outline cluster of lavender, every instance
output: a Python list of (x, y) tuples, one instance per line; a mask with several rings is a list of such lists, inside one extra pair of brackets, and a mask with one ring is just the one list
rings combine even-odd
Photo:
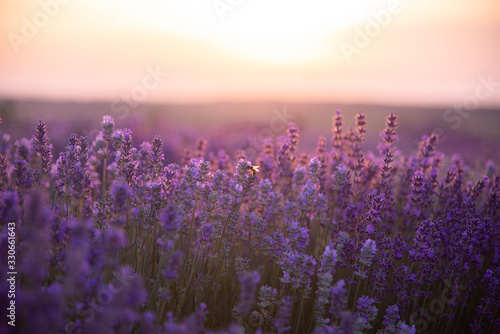
[[(16, 223), (18, 272), (16, 329), (8, 326), (4, 318), (0, 323), (0, 331), (31, 333), (381, 333), (491, 333), (500, 328), (500, 178), (494, 161), (475, 169), (465, 165), (458, 155), (448, 158), (437, 151), (438, 136), (423, 136), (417, 155), (406, 157), (394, 146), (398, 139), (396, 115), (388, 115), (378, 154), (363, 151), (366, 120), (363, 114), (356, 115), (356, 129), (344, 129), (341, 112), (334, 115), (331, 142), (320, 136), (315, 154), (299, 153), (299, 128), (290, 123), (287, 136), (267, 140), (254, 166), (241, 151), (232, 158), (225, 151), (207, 152), (204, 139), (178, 163), (166, 164), (160, 136), (134, 147), (132, 130), (116, 128), (112, 117), (105, 116), (97, 138), (69, 135), (65, 149), (55, 160), (44, 122), (37, 122), (33, 138), (14, 141), (5, 133), (0, 140), (0, 246), (3, 254), (7, 253), (7, 222)], [(7, 261), (0, 262), (0, 309), (5, 308)]]

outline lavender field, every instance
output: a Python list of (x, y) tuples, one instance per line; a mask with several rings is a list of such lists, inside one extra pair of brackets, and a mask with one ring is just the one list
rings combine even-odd
[[(321, 334), (334, 333), (500, 333), (500, 173), (496, 153), (486, 158), (477, 150), (464, 156), (439, 151), (443, 133), (430, 132), (422, 137), (417, 150), (398, 148), (400, 141), (408, 143), (408, 133), (401, 133), (398, 123), (405, 121), (392, 113), (384, 119), (360, 113), (348, 121), (340, 110), (317, 122), (331, 122), (331, 133), (315, 133), (314, 145), (301, 146), (300, 127), (291, 122), (281, 136), (266, 138), (256, 150), (250, 145), (225, 146), (199, 138), (193, 145), (182, 141), (169, 142), (140, 124), (125, 129), (121, 120), (105, 116), (88, 131), (72, 134), (43, 119), (31, 125), (28, 136), (21, 138), (28, 129), (11, 124), (7, 118), (0, 125), (0, 302), (2, 310), (0, 333), (309, 333)], [(370, 122), (386, 123), (380, 135), (368, 132)], [(366, 140), (378, 143), (368, 150)]]

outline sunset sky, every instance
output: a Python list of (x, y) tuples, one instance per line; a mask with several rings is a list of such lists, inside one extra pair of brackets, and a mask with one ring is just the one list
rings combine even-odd
[(95, 0), (44, 0), (36, 1), (0, 0), (0, 99), (42, 99), (68, 101), (111, 101), (130, 99), (135, 94), (136, 102), (195, 103), (230, 101), (266, 101), (371, 103), (446, 106), (462, 103), (489, 80), (491, 91), (484, 87), (479, 107), (500, 107), (500, 0), (352, 0), (346, 1), (324, 0)]

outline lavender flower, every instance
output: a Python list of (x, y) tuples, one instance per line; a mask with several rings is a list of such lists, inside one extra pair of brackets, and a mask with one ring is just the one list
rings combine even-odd
[(113, 211), (117, 212), (121, 212), (126, 211), (129, 209), (127, 201), (132, 195), (132, 191), (128, 185), (123, 182), (115, 183), (111, 189), (111, 192), (113, 200)]
[(360, 263), (361, 263), (366, 266), (370, 266), (372, 262), (373, 257), (376, 253), (377, 251), (376, 242), (370, 239), (367, 239), (364, 244), (361, 250), (361, 254), (359, 258)]
[(110, 116), (104, 116), (102, 121), (103, 135), (103, 139), (107, 142), (109, 142), (110, 141), (113, 134), (114, 128), (114, 121), (112, 117)]
[(327, 246), (322, 256), (320, 264), (321, 265), (320, 269), (318, 273), (318, 288), (316, 294), (317, 294), (314, 307), (314, 316), (317, 326), (321, 327), (328, 324), (329, 320), (324, 318), (325, 305), (328, 303), (328, 296), (333, 279), (333, 272), (337, 259), (337, 252), (329, 246)]
[(344, 145), (344, 137), (342, 132), (343, 126), (343, 117), (340, 110), (337, 110), (335, 115), (333, 119), (333, 130), (332, 128), (333, 135), (332, 139), (334, 151), (333, 154), (334, 154), (333, 158), (337, 165), (340, 160), (342, 160), (343, 154), (342, 150)]
[(364, 331), (372, 328), (371, 322), (376, 319), (378, 308), (374, 305), (376, 301), (366, 296), (363, 296), (358, 299), (356, 307), (358, 311), (357, 314), (356, 325), (354, 333), (360, 333), (358, 334), (364, 333)]
[(386, 308), (386, 313), (382, 324), (386, 327), (382, 330), (377, 331), (377, 334), (397, 334), (399, 333), (416, 334), (415, 326), (409, 326), (400, 320), (399, 309), (397, 305), (392, 305)]
[(252, 271), (240, 277), (240, 289), (241, 289), (239, 302), (238, 303), (238, 309), (241, 314), (245, 314), (249, 313), (253, 305), (255, 298), (255, 294), (257, 290), (257, 285), (260, 281), (260, 274), (256, 271)]
[(48, 145), (49, 138), (48, 140), (46, 126), (44, 122), (40, 121), (41, 122), (36, 123), (36, 131), (32, 141), (34, 150), (38, 156), (38, 169), (35, 170), (34, 181), (36, 185), (41, 185), (44, 177), (50, 171), (52, 159), (52, 145)]
[(163, 140), (159, 136), (155, 136), (155, 137), (152, 143), (151, 150), (151, 161), (152, 165), (153, 179), (158, 177), (163, 169), (162, 162), (163, 164), (164, 159), (164, 155), (162, 151), (163, 144)]
[(10, 136), (6, 134), (3, 134), (2, 138), (0, 140), (0, 190), (2, 190), (6, 188), (8, 184), (8, 162), (7, 153), (10, 147)]
[(282, 299), (280, 308), (279, 309), (278, 315), (274, 324), (275, 327), (277, 331), (277, 333), (284, 333), (291, 329), (290, 323), (290, 319), (293, 307), (293, 303), (291, 297), (287, 296)]
[[(118, 150), (116, 165), (118, 173), (117, 177), (122, 177), (126, 181), (129, 186), (134, 186), (137, 181), (137, 175), (138, 163), (134, 160), (134, 155), (136, 151), (132, 144), (132, 133), (130, 129), (126, 129), (121, 132), (121, 142), (119, 146), (119, 152)], [(159, 169), (162, 167), (158, 167)]]
[(345, 280), (339, 280), (335, 285), (330, 288), (329, 297), (330, 295), (330, 306), (329, 311), (334, 319), (340, 319), (342, 316), (342, 312), (346, 309), (347, 303), (347, 295), (346, 297), (347, 290), (345, 287)]

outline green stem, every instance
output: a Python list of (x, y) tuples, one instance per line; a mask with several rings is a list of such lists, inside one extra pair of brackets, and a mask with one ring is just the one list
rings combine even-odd
[(302, 314), (303, 310), (303, 303), (304, 287), (302, 287), (300, 299), (299, 306), (299, 313), (296, 324), (295, 329), (295, 333), (297, 334), (302, 332), (300, 330), (299, 332), (299, 327)]
[(188, 241), (187, 245), (186, 256), (184, 257), (184, 261), (180, 277), (182, 277), (184, 272), (185, 271), (189, 256), (189, 251), (191, 243), (192, 233), (194, 223), (195, 213), (197, 205), (199, 199), (199, 195), (197, 195), (194, 206), (192, 212), (192, 214), (190, 226), (188, 237)]
[[(217, 245), (212, 254), (212, 258), (210, 259), (210, 263), (209, 268), (207, 274), (209, 275), (212, 269), (213, 265), (215, 261), (215, 256), (219, 251), (228, 223), (231, 216), (232, 209), (231, 209), (227, 217), (219, 240), (218, 241)], [(236, 200), (236, 197), (231, 205), (231, 208), (233, 208)], [(237, 211), (239, 211), (240, 207), (241, 207), (242, 201), (240, 201)], [(207, 276), (207, 278), (207, 285), (209, 281)], [(204, 293), (207, 289), (203, 289), (205, 290)]]
[[(352, 285), (353, 284), (349, 284), (349, 287), (347, 293), (347, 303), (349, 302), (350, 292)], [(355, 273), (353, 272), (352, 276), (351, 277), (351, 282), (355, 281), (354, 280)], [(352, 304), (354, 307), (354, 301), (355, 303), (354, 299)]]
[[(154, 276), (156, 272), (157, 253), (157, 241), (156, 243), (158, 232), (158, 220), (156, 220), (153, 233), (153, 239), (152, 241), (153, 245), (153, 249), (151, 271), (151, 276)], [(127, 214), (127, 222), (128, 220), (128, 212)]]
[(177, 315), (180, 315), (181, 312), (186, 303), (187, 299), (186, 298), (188, 294), (189, 291), (193, 292), (189, 288), (190, 285), (196, 271), (196, 268), (198, 260), (198, 253), (197, 251), (195, 258), (187, 283), (186, 283), (184, 291), (180, 299), (180, 301), (177, 307)]

